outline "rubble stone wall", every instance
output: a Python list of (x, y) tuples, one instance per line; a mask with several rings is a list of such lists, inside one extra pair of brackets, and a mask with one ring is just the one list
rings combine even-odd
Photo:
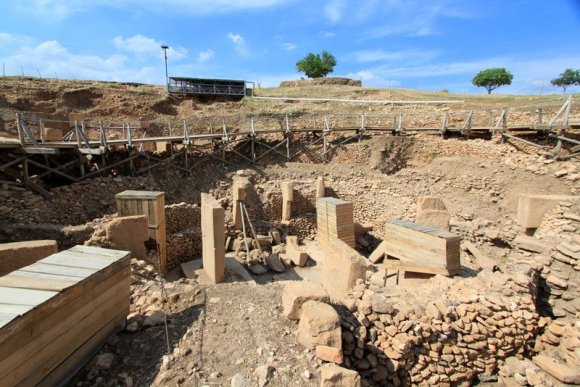
[(165, 207), (167, 255), (167, 261), (168, 269), (172, 269), (182, 263), (193, 259), (201, 257), (201, 210), (198, 204), (179, 203)]
[(351, 308), (341, 310), (345, 366), (356, 369), (367, 380), (377, 383), (387, 381), (395, 385), (420, 384), (442, 385), (461, 382), (470, 382), (477, 374), (493, 374), (501, 360), (513, 355), (522, 355), (532, 350), (533, 341), (538, 329), (538, 317), (532, 296), (537, 290), (538, 272), (530, 268), (516, 279), (509, 278), (500, 273), (491, 273), (494, 283), (479, 277), (453, 280), (439, 276), (430, 280), (429, 286), (421, 286), (422, 292), (411, 289), (384, 288), (383, 292), (375, 287), (359, 283), (352, 292), (355, 302)]

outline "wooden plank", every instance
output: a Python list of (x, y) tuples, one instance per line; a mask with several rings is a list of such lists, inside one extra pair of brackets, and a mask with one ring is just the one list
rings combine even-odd
[(37, 384), (38, 387), (52, 387), (56, 385), (64, 384), (78, 372), (86, 362), (90, 360), (93, 355), (96, 354), (110, 336), (116, 332), (122, 330), (125, 326), (126, 316), (126, 312), (122, 312), (117, 315), (66, 359), (60, 364), (53, 371)]
[(45, 273), (49, 274), (69, 276), (82, 278), (86, 278), (95, 273), (99, 271), (95, 269), (90, 269), (75, 267), (70, 267), (58, 265), (43, 263), (41, 259), (41, 261), (35, 263), (20, 269), (20, 271), (25, 272)]
[(107, 297), (100, 297), (88, 303), (82, 308), (74, 312), (74, 315), (62, 320), (59, 324), (48, 332), (17, 351), (10, 357), (0, 363), (0, 375), (5, 376), (0, 379), (0, 385), (35, 385), (72, 353), (103, 327), (107, 325), (109, 316), (127, 315), (129, 306), (129, 290), (126, 283), (114, 287)]
[(107, 249), (91, 246), (77, 245), (65, 251), (72, 252), (76, 252), (93, 255), (111, 257), (117, 260), (123, 258), (131, 252), (121, 250)]
[(58, 294), (58, 292), (36, 290), (26, 289), (19, 289), (7, 287), (0, 287), (0, 304), (23, 305), (28, 305), (35, 306), (46, 301), (52, 297)]
[[(125, 286), (129, 288), (131, 268), (127, 267), (109, 277), (102, 280), (77, 297), (44, 315), (39, 316), (37, 319), (33, 319), (28, 315), (23, 319), (15, 321), (20, 329), (14, 329), (12, 335), (5, 338), (0, 344), (0, 359), (7, 358), (12, 353), (14, 348), (21, 348), (31, 341), (35, 340), (53, 327), (62, 323), (63, 315), (71, 311), (76, 311), (83, 308), (93, 300), (97, 299), (103, 294), (109, 294), (111, 288), (125, 281)], [(71, 288), (64, 292), (71, 292), (76, 288)], [(40, 309), (45, 305), (42, 305), (38, 307)]]
[(57, 275), (45, 273), (25, 272), (24, 272), (20, 270), (17, 270), (10, 273), (11, 274), (15, 274), (24, 276), (32, 278), (51, 279), (58, 280), (62, 280), (79, 281), (79, 277), (67, 276), (61, 275)]
[[(71, 301), (83, 294), (96, 288), (100, 288), (100, 286), (94, 284), (100, 284), (109, 277), (121, 271), (129, 266), (129, 253), (124, 258), (120, 259), (104, 269), (93, 275), (88, 279), (84, 279), (75, 286), (68, 289), (52, 298), (50, 303), (44, 303), (33, 309), (27, 313), (27, 318), (14, 321), (0, 329), (0, 348), (8, 341), (12, 338), (21, 336), (23, 332), (31, 330), (39, 320), (46, 320), (46, 317)], [(4, 302), (0, 298), (0, 304)], [(0, 359), (2, 355), (0, 352)]]
[(451, 272), (460, 269), (459, 258), (459, 249), (460, 237), (456, 235), (427, 226), (419, 225), (404, 221), (394, 221), (387, 224), (385, 235), (384, 245), (386, 254), (403, 261), (407, 264), (420, 265), (425, 267), (444, 268)]
[(6, 287), (27, 289), (44, 290), (60, 292), (60, 291), (76, 284), (79, 280), (63, 280), (43, 278), (26, 276), (26, 272), (19, 274), (15, 274), (14, 272), (0, 278), (0, 287)]
[(107, 266), (116, 260), (116, 258), (104, 256), (102, 255), (98, 256), (81, 253), (77, 253), (68, 251), (65, 251), (55, 254), (41, 260), (40, 262), (45, 263), (70, 267), (85, 268), (89, 269), (100, 270)]
[(17, 313), (9, 312), (0, 310), (0, 326), (8, 323), (14, 319), (20, 315)]
[(12, 313), (23, 314), (30, 310), (34, 308), (34, 306), (26, 305), (22, 305), (2, 304), (0, 302), (0, 310), (10, 313)]

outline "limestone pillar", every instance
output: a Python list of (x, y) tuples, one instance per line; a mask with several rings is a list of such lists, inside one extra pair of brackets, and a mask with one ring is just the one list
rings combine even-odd
[(241, 177), (235, 176), (233, 183), (233, 204), (232, 202), (233, 207), (232, 211), (235, 229), (240, 231), (242, 228), (242, 215), (240, 207), (240, 202), (246, 203), (248, 196), (248, 191), (251, 184), (247, 177)]
[(289, 221), (291, 218), (291, 208), (293, 200), (293, 187), (292, 182), (281, 182), (282, 198), (282, 221)]
[(202, 240), (202, 251), (203, 267), (208, 276), (213, 283), (219, 283), (224, 280), (225, 272), (225, 247), (224, 243), (225, 237), (225, 211), (217, 201), (209, 194), (202, 193), (201, 200), (201, 218)]

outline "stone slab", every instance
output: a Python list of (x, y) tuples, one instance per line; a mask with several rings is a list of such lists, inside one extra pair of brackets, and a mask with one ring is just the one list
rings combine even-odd
[(519, 225), (527, 229), (530, 228), (538, 228), (543, 218), (544, 214), (561, 202), (580, 202), (580, 196), (564, 195), (551, 195), (529, 194), (520, 194), (518, 200), (517, 221)]
[(29, 241), (6, 243), (0, 244), (0, 276), (2, 276), (16, 270), (29, 265), (39, 260), (47, 257), (58, 252), (57, 242), (54, 240), (32, 240), (34, 241)]
[(219, 283), (224, 280), (225, 270), (225, 212), (217, 200), (208, 194), (202, 193), (201, 198), (201, 217), (202, 239), (202, 251), (203, 267), (209, 277), (213, 283)]

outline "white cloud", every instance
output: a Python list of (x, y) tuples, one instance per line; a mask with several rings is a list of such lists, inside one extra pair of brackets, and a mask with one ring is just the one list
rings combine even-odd
[[(545, 92), (557, 92), (556, 88), (552, 87), (549, 81), (557, 76), (567, 67), (577, 67), (577, 63), (580, 63), (580, 54), (575, 54), (564, 56), (556, 56), (547, 54), (540, 57), (502, 57), (482, 58), (478, 60), (436, 63), (419, 65), (403, 66), (396, 66), (386, 63), (354, 73), (370, 79), (374, 77), (379, 80), (396, 79), (431, 79), (430, 83), (436, 83), (438, 78), (442, 80), (438, 87), (452, 89), (450, 85), (444, 83), (446, 77), (462, 77), (469, 83), (478, 72), (485, 69), (495, 67), (504, 67), (514, 75), (512, 85), (501, 87), (505, 93), (538, 93), (543, 80)], [(473, 86), (472, 91), (478, 90)]]
[(341, 21), (342, 17), (343, 11), (346, 5), (346, 0), (331, 0), (324, 8), (324, 14), (327, 19), (332, 23), (337, 23)]
[[(163, 43), (152, 38), (149, 38), (139, 34), (131, 37), (125, 38), (118, 36), (113, 39), (114, 44), (117, 49), (123, 51), (131, 52), (131, 53), (143, 56), (162, 57), (163, 53), (161, 46)], [(175, 60), (179, 60), (185, 58), (187, 55), (187, 50), (182, 47), (170, 47), (167, 51), (168, 58)]]
[(251, 51), (247, 48), (246, 43), (244, 37), (238, 34), (235, 34), (231, 32), (227, 34), (227, 38), (231, 40), (234, 44), (234, 50), (242, 57), (247, 58), (251, 56)]
[(244, 39), (241, 35), (237, 34), (234, 34), (230, 32), (230, 33), (227, 34), (227, 36), (231, 41), (237, 45), (241, 45), (245, 44), (245, 40)]
[(208, 49), (200, 52), (199, 52), (197, 60), (199, 63), (203, 63), (208, 61), (214, 57), (215, 56), (215, 52), (213, 50), (209, 49)]
[(322, 36), (325, 38), (330, 39), (335, 37), (337, 35), (333, 32), (327, 31), (323, 31), (325, 32), (322, 32)]
[(287, 51), (291, 51), (296, 49), (297, 47), (298, 46), (294, 43), (286, 42), (287, 43), (283, 43), (282, 48)]
[(26, 44), (31, 42), (30, 38), (26, 36), (13, 34), (10, 33), (0, 32), (0, 47), (13, 45), (17, 44), (19, 45)]
[(473, 3), (469, 1), (447, 0), (430, 1), (428, 2), (421, 0), (408, 0), (404, 1), (390, 0), (381, 5), (375, 3), (375, 7), (383, 7), (380, 9), (376, 9), (367, 13), (372, 16), (376, 11), (382, 15), (388, 15), (388, 19), (378, 27), (371, 29), (367, 34), (367, 38), (376, 38), (393, 35), (425, 36), (437, 33), (437, 23), (440, 19), (447, 18), (470, 18), (471, 14), (466, 10), (473, 6)]
[(239, 0), (235, 1), (227, 0), (166, 0), (162, 1), (154, 0), (34, 0), (23, 2), (19, 0), (11, 0), (12, 4), (24, 12), (31, 12), (58, 20), (62, 19), (79, 12), (87, 12), (97, 8), (113, 8), (134, 11), (160, 12), (178, 14), (214, 14), (263, 9), (271, 8), (283, 5), (289, 0)]

